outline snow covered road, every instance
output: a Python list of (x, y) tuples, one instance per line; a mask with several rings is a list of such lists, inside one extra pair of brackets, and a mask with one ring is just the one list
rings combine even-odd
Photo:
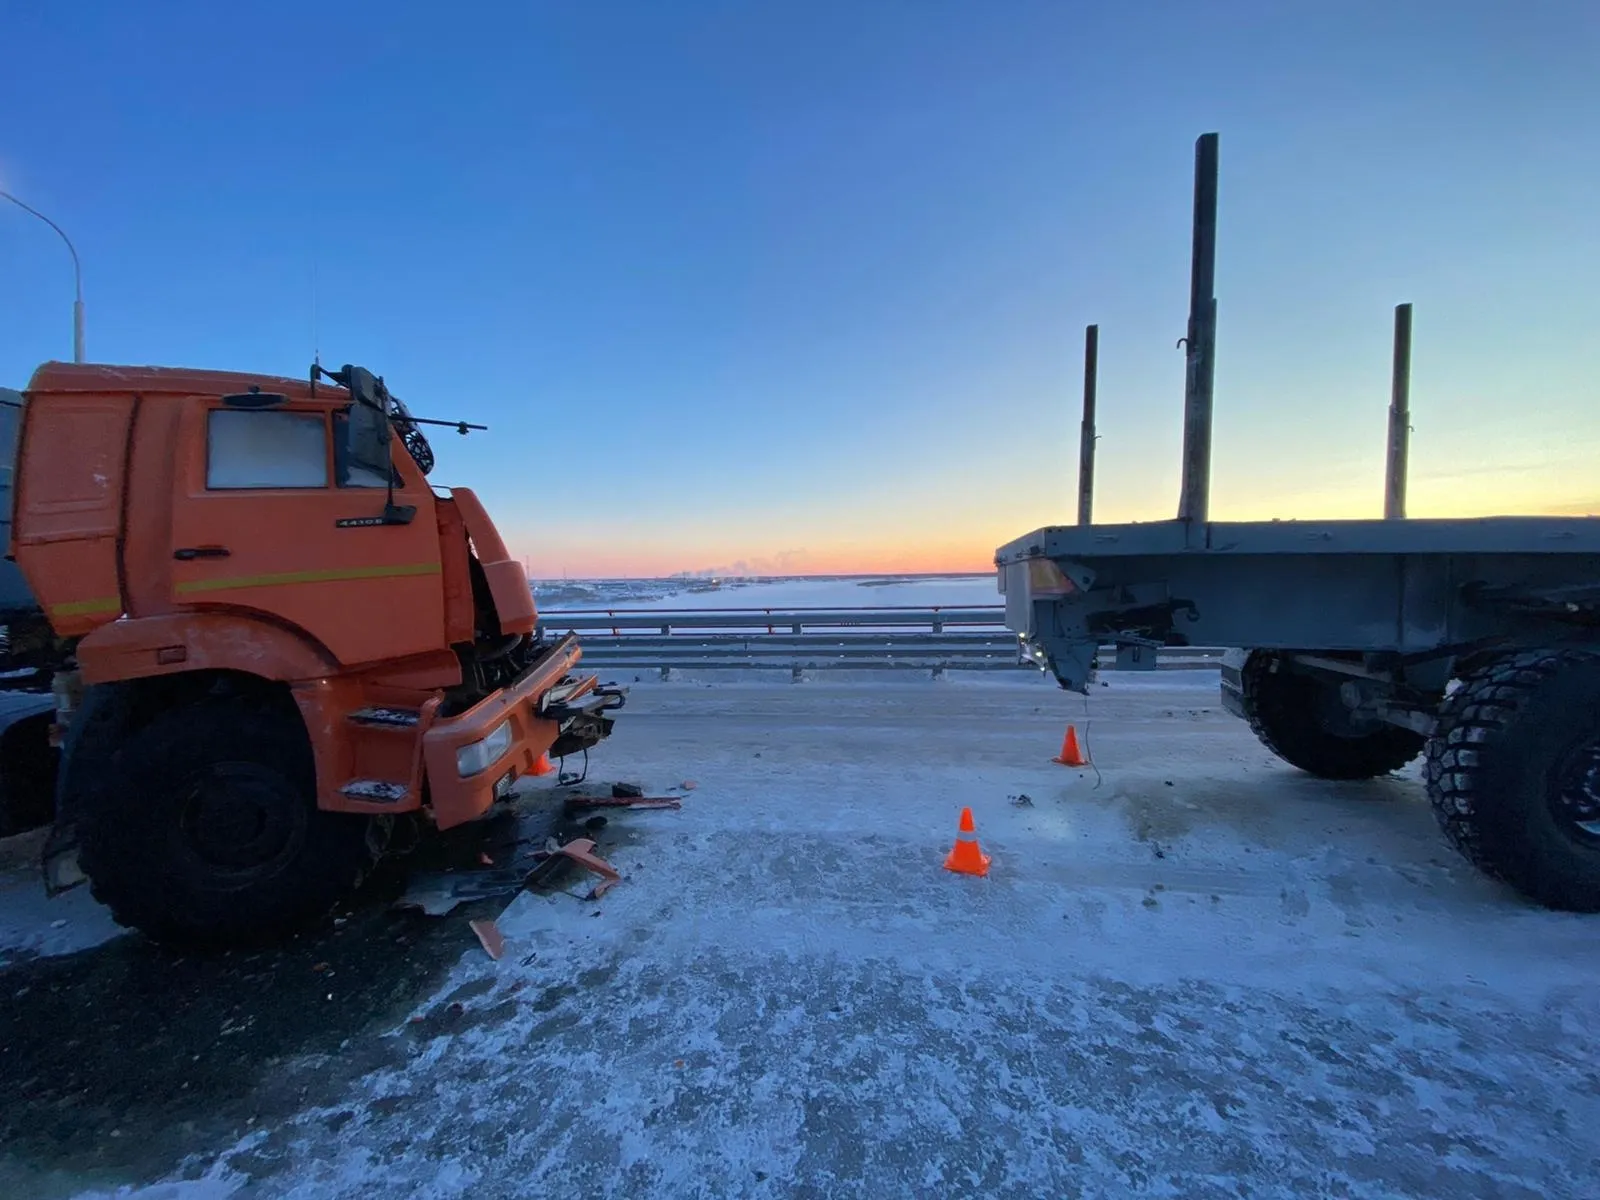
[[(429, 922), (411, 951), (438, 958), (412, 993), (392, 987), (367, 1012), (311, 1046), (280, 1037), (228, 1094), (228, 1118), (142, 1155), (75, 1148), (72, 1103), (56, 1099), (58, 1138), (27, 1116), (0, 1156), (5, 1194), (65, 1195), (164, 1177), (191, 1180), (177, 1196), (603, 1196), (1592, 1196), (1600, 1194), (1600, 990), (1595, 987), (1600, 921), (1539, 911), (1473, 873), (1441, 843), (1415, 777), (1334, 786), (1281, 766), (1217, 705), (1214, 672), (1110, 677), (1085, 703), (1030, 678), (639, 685), (593, 772), (661, 788), (695, 779), (682, 811), (615, 815), (600, 848), (627, 878), (600, 901), (522, 894), (500, 918), (509, 949), (498, 964), (462, 938), (457, 916)], [(994, 868), (986, 880), (953, 876), (939, 867), (966, 804)], [(1068, 719), (1087, 735), (1099, 772), (1050, 764)], [(124, 937), (65, 961), (152, 955)], [(15, 999), (0, 1033), (27, 1038), (30, 1017)], [(328, 966), (293, 958), (261, 968), (274, 978)], [(239, 994), (227, 1020), (254, 1019), (255, 987)], [(0, 970), (1, 993), (23, 969)]]

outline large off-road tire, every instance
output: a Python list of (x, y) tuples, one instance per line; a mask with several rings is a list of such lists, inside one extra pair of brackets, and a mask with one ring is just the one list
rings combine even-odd
[(1477, 663), (1442, 704), (1436, 731), (1427, 748), (1426, 786), (1436, 816), (1450, 842), (1474, 865), (1547, 907), (1582, 912), (1600, 912), (1600, 655), (1574, 650), (1554, 650), (1510, 655)]
[(95, 788), (79, 816), (80, 864), (96, 896), (118, 921), (160, 942), (211, 946), (253, 944), (286, 935), (321, 916), (358, 885), (383, 848), (377, 823), (368, 817), (324, 812), (316, 808), (314, 766), (308, 738), (293, 711), (237, 700), (214, 700), (165, 713), (132, 735), (113, 755), (103, 785)]
[(1274, 651), (1251, 651), (1241, 671), (1241, 700), (1246, 720), (1261, 742), (1278, 757), (1309, 774), (1328, 779), (1351, 780), (1377, 777), (1402, 768), (1421, 753), (1425, 739), (1413, 731), (1383, 723), (1358, 721), (1342, 702), (1337, 681), (1291, 670), (1284, 657)]

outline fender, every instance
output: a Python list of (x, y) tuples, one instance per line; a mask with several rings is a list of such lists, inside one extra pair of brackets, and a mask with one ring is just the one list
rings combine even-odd
[(77, 658), (84, 682), (92, 684), (209, 670), (233, 670), (275, 681), (289, 682), (321, 678), (340, 670), (329, 652), (305, 634), (239, 612), (213, 613), (206, 612), (121, 619), (94, 630), (78, 643)]
[(506, 634), (526, 634), (534, 632), (537, 625), (537, 612), (522, 563), (513, 559), (481, 502), (470, 488), (453, 488), (451, 495), (480, 562), (494, 603), (502, 632)]

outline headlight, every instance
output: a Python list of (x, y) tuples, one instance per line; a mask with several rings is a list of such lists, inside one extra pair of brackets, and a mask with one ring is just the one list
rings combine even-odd
[(463, 777), (474, 775), (485, 770), (507, 752), (512, 742), (511, 724), (508, 720), (503, 722), (482, 740), (461, 747), (457, 752), (458, 774)]

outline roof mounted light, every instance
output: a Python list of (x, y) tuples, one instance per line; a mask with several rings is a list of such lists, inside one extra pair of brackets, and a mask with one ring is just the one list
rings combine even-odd
[(226, 395), (221, 398), (223, 404), (233, 408), (248, 409), (260, 409), (277, 407), (289, 403), (289, 397), (283, 394), (262, 392), (259, 387), (253, 385), (248, 392)]

